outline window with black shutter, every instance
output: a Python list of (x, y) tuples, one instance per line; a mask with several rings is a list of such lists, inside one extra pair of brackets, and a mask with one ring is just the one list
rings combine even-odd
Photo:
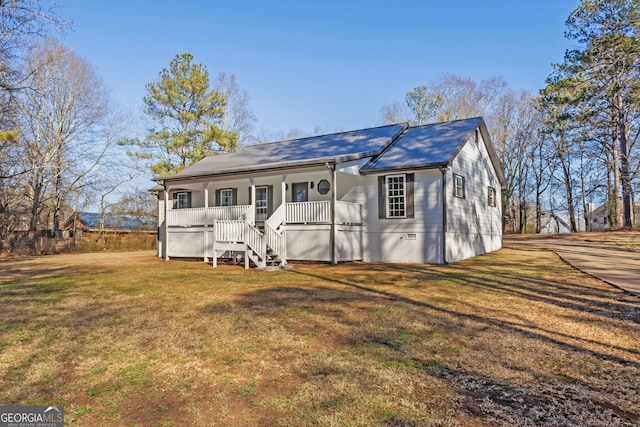
[(379, 218), (384, 219), (391, 219), (414, 218), (414, 173), (396, 174), (378, 177), (379, 214)]

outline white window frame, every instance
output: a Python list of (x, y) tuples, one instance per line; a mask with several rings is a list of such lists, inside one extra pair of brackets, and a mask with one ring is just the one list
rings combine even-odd
[(465, 184), (465, 180), (464, 176), (456, 174), (453, 174), (454, 188), (454, 196), (460, 198), (466, 198)]
[(406, 174), (397, 174), (395, 175), (391, 175), (385, 176), (386, 192), (385, 196), (386, 216), (388, 218), (406, 218), (407, 210), (407, 201)]
[(233, 194), (233, 189), (228, 188), (230, 189), (222, 189), (221, 188), (219, 197), (220, 199), (220, 206), (232, 206), (234, 205)]
[[(268, 210), (269, 210), (269, 186), (257, 186), (255, 189), (256, 198), (255, 205), (256, 212), (255, 217), (257, 221), (263, 221), (267, 219), (269, 214)], [(264, 199), (258, 199), (258, 190), (261, 190), (264, 189)]]
[(496, 207), (497, 206), (496, 195), (496, 189), (493, 187), (489, 186), (488, 189), (488, 205), (492, 207)]
[(190, 194), (189, 192), (180, 192), (176, 193), (176, 209), (185, 209), (190, 208), (189, 204)]

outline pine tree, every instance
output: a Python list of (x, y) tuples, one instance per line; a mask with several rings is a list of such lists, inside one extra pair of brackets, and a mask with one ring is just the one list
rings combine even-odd
[(205, 66), (192, 63), (193, 55), (186, 53), (177, 55), (170, 63), (169, 67), (162, 70), (157, 81), (146, 85), (147, 94), (144, 98), (145, 112), (157, 127), (151, 130), (142, 144), (144, 155), (156, 161), (152, 166), (152, 171), (159, 175), (167, 175), (174, 174), (197, 161), (217, 151), (231, 151), (237, 147), (237, 133), (223, 131), (220, 126), (226, 100), (225, 94), (210, 88), (209, 74)]

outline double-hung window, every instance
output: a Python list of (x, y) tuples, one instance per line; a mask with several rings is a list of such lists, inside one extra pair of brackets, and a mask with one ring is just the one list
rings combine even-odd
[(233, 196), (233, 190), (231, 189), (224, 189), (220, 190), (220, 206), (232, 206), (234, 205)]
[(269, 216), (269, 187), (265, 186), (255, 187), (256, 202), (255, 200), (256, 212), (255, 219), (258, 221), (265, 221)]
[(488, 205), (494, 207), (496, 206), (496, 192), (495, 188), (489, 186), (488, 189)]
[(405, 175), (390, 175), (386, 177), (386, 182), (387, 194), (386, 198), (387, 218), (406, 218), (406, 188)]
[(454, 182), (454, 195), (455, 197), (464, 198), (466, 197), (465, 190), (465, 179), (462, 175), (453, 174)]
[(383, 176), (378, 176), (378, 211), (380, 219), (397, 219), (414, 218), (414, 187), (415, 173), (407, 173), (405, 174), (395, 174)]
[(177, 209), (182, 209), (191, 208), (191, 192), (177, 192), (179, 193), (174, 193), (174, 199), (176, 200), (175, 207)]

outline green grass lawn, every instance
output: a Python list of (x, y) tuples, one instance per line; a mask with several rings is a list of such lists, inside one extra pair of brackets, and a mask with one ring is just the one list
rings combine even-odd
[(446, 266), (353, 263), (336, 266), (302, 264), (289, 271), (269, 272), (175, 260), (163, 263), (149, 252), (65, 255), (0, 260), (0, 404), (64, 404), (67, 424), (88, 426), (331, 425), (367, 426), (600, 425), (639, 425), (640, 417), (640, 300), (566, 266), (554, 254), (534, 248), (515, 245), (495, 253)]

